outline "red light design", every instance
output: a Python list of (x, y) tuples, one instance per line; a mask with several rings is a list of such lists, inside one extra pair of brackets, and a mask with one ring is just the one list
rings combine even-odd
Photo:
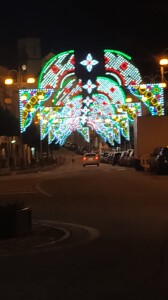
[(53, 87), (49, 84), (48, 84), (44, 87), (47, 89), (52, 89)]
[(105, 62), (106, 65), (108, 63), (110, 59), (109, 58), (105, 56), (104, 60)]
[(70, 89), (69, 88), (65, 88), (64, 91), (67, 95), (70, 91)]
[(111, 87), (110, 90), (112, 93), (116, 90), (115, 89), (114, 87)]
[(59, 68), (58, 67), (54, 65), (55, 66), (51, 66), (53, 67), (51, 68), (54, 74), (56, 74), (59, 70)]
[(75, 64), (75, 60), (74, 55), (70, 60), (70, 62), (74, 65)]
[(130, 83), (130, 85), (136, 85), (136, 81), (134, 80), (133, 79)]
[(125, 70), (128, 68), (128, 63), (125, 62), (121, 63), (120, 68), (120, 69)]

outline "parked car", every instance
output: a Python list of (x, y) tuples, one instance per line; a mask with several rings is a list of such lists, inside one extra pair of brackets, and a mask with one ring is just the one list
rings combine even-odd
[(100, 160), (99, 155), (96, 153), (92, 153), (92, 152), (90, 153), (85, 153), (82, 158), (82, 162), (83, 166), (84, 167), (88, 165), (95, 165), (99, 166)]
[(122, 151), (122, 153), (119, 160), (119, 165), (124, 166), (130, 166), (129, 163), (130, 163), (129, 159), (133, 154), (134, 156), (134, 150), (132, 149), (129, 149)]
[(126, 166), (131, 167), (133, 167), (135, 158), (134, 155), (134, 149), (128, 149), (131, 151), (129, 151), (126, 163)]
[(126, 150), (122, 151), (122, 152), (119, 159), (118, 163), (120, 166), (124, 166), (125, 165), (125, 161), (127, 156), (127, 151)]
[(164, 147), (161, 147), (155, 148), (149, 159), (148, 163), (149, 165), (149, 169), (151, 172), (155, 172), (157, 174), (168, 174), (168, 146)]
[(113, 165), (118, 164), (120, 158), (122, 153), (123, 152), (119, 151), (117, 152), (113, 152), (111, 156), (110, 163)]
[(111, 164), (112, 159), (114, 152), (110, 152), (107, 157), (106, 159), (108, 164)]
[(153, 172), (154, 170), (155, 172), (156, 166), (156, 160), (157, 156), (161, 150), (163, 148), (161, 147), (156, 147), (150, 155), (148, 162), (149, 166), (149, 171)]
[(107, 163), (107, 158), (109, 154), (109, 152), (104, 152), (100, 154), (100, 162), (103, 163)]

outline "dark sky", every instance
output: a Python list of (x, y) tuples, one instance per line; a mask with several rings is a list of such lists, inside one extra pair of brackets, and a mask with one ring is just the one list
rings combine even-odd
[(168, 4), (162, 0), (157, 3), (148, 0), (144, 1), (138, 1), (100, 0), (95, 1), (89, 0), (82, 1), (68, 0), (70, 1), (61, 0), (49, 1), (36, 3), (32, 1), (13, 2), (13, 4), (6, 5), (1, 13), (0, 22), (0, 30), (1, 48), (7, 48), (11, 54), (7, 61), (15, 60), (15, 53), (13, 50), (16, 44), (17, 38), (34, 37), (41, 38), (43, 56), (52, 50), (56, 54), (60, 52), (73, 49), (78, 51), (87, 50), (89, 51), (94, 50), (113, 49), (122, 51), (131, 56), (138, 68), (148, 75), (152, 74), (159, 71), (159, 67), (157, 61), (158, 55), (168, 51)]

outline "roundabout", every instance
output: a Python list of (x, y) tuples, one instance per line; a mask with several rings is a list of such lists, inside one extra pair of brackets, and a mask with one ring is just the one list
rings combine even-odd
[(33, 220), (32, 225), (32, 232), (26, 235), (8, 239), (4, 239), (0, 240), (0, 257), (7, 256), (23, 255), (28, 254), (48, 251), (60, 249), (62, 247), (82, 243), (96, 239), (100, 236), (100, 233), (94, 228), (89, 227), (76, 224), (60, 222), (53, 221), (47, 220)]

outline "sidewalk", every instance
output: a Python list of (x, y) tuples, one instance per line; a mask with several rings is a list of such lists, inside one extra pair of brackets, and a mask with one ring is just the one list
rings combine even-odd
[(7, 176), (21, 174), (25, 174), (32, 173), (41, 172), (45, 170), (50, 170), (55, 168), (59, 166), (60, 165), (54, 164), (50, 165), (38, 166), (33, 167), (29, 167), (22, 169), (16, 168), (12, 170), (9, 168), (1, 168), (0, 171), (0, 176)]
[(17, 167), (11, 168), (10, 167), (0, 168), (0, 176), (7, 176), (11, 175), (24, 174), (41, 172), (54, 169), (62, 165), (66, 162), (66, 156), (64, 152), (65, 151), (59, 151), (58, 149), (58, 155), (55, 161), (49, 162), (44, 161), (44, 162), (36, 164), (37, 165), (28, 165), (22, 168)]
[(76, 154), (73, 152), (63, 148), (63, 149), (58, 150), (57, 155), (56, 161), (51, 163), (44, 162), (44, 164), (32, 165), (28, 165), (22, 169), (18, 167), (16, 167), (13, 169), (12, 169), (9, 167), (4, 168), (0, 168), (0, 177), (2, 176), (6, 176), (23, 174), (36, 173), (54, 169), (63, 165), (72, 164), (72, 157), (74, 157), (74, 164), (75, 166), (77, 162), (80, 162), (80, 155)]

